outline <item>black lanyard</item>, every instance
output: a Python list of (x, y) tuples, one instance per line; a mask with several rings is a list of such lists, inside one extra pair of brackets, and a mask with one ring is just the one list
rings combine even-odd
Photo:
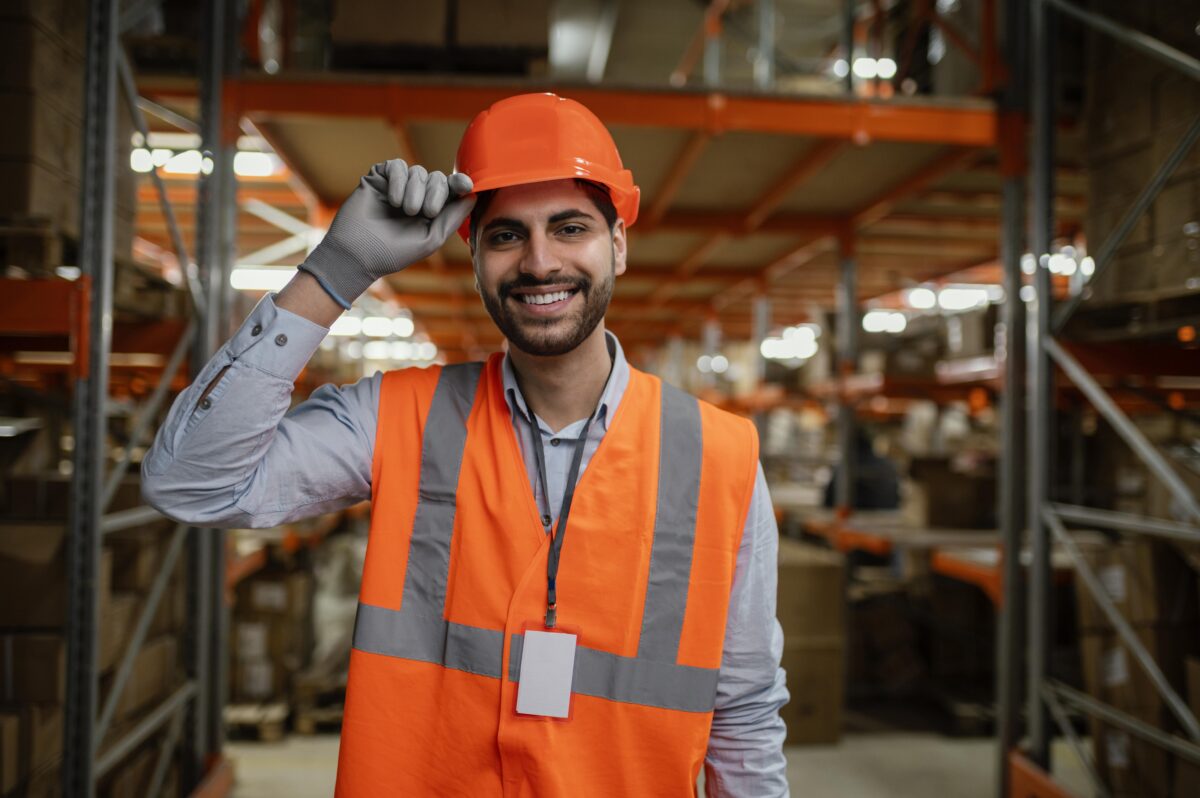
[[(563, 540), (586, 445), (591, 425), (596, 415), (595, 411), (587, 420), (577, 441), (568, 475), (556, 529), (553, 531), (547, 565), (547, 610), (545, 618), (545, 627), (553, 629), (556, 625), (556, 582)], [(542, 434), (535, 416), (531, 413), (532, 428), (536, 461), (543, 495), (549, 508), (550, 498), (547, 481), (547, 472)]]

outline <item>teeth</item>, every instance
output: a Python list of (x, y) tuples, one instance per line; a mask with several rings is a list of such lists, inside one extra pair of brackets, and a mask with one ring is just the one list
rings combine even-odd
[(527, 294), (521, 295), (521, 300), (527, 304), (543, 305), (565, 300), (570, 297), (571, 291), (561, 291), (559, 292), (540, 294)]

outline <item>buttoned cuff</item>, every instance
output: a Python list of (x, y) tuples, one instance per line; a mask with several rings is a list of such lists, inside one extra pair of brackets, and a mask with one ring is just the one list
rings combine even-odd
[(228, 352), (232, 358), (288, 381), (294, 381), (307, 364), (309, 360), (329, 331), (326, 327), (277, 306), (273, 294), (268, 294), (261, 300), (227, 344)]

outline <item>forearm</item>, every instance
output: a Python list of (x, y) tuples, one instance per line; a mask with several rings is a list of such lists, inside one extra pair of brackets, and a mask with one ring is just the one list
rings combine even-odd
[[(177, 398), (143, 463), (143, 493), (149, 502), (169, 516), (191, 523), (219, 526), (262, 526), (277, 523), (292, 510), (337, 497), (308, 491), (303, 471), (332, 471), (337, 462), (332, 458), (312, 456), (311, 432), (301, 429), (289, 430), (283, 416), (289, 411), (294, 380), (326, 333), (325, 328), (276, 308), (269, 298), (262, 301), (235, 335), (202, 370), (196, 382)], [(342, 442), (336, 428), (322, 431), (332, 445), (361, 450), (362, 440), (353, 436)], [(297, 456), (297, 446), (307, 449), (307, 456)], [(336, 475), (327, 475), (326, 482), (337, 484)], [(312, 513), (327, 508), (314, 505)]]
[(329, 328), (345, 310), (339, 305), (310, 273), (298, 269), (295, 276), (277, 295), (274, 300), (276, 307), (289, 311), (323, 327)]

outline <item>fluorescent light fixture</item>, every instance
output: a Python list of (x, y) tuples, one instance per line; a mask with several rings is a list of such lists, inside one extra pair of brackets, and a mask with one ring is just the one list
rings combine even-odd
[(988, 304), (989, 300), (988, 292), (985, 287), (944, 287), (938, 294), (937, 302), (941, 309), (949, 311), (957, 311), (966, 310)]
[(874, 58), (865, 57), (855, 59), (853, 65), (853, 71), (855, 76), (862, 79), (872, 79), (878, 76), (879, 72), (878, 63)]
[(849, 63), (844, 59), (838, 59), (833, 64), (831, 69), (835, 77), (840, 78), (845, 78), (849, 72)]
[(1095, 271), (1095, 262), (1093, 258), (1089, 256), (1085, 256), (1080, 263), (1080, 271), (1084, 277), (1091, 277)]
[(55, 270), (56, 275), (64, 279), (72, 281), (79, 279), (82, 273), (80, 268), (76, 266), (58, 266)]
[(197, 150), (186, 150), (171, 157), (162, 167), (163, 171), (169, 174), (179, 174), (194, 175), (201, 172), (204, 159), (201, 153)]
[(1032, 285), (1025, 285), (1020, 288), (1019, 295), (1020, 299), (1024, 302), (1029, 303), (1034, 301), (1036, 297), (1036, 288)]
[(362, 319), (361, 333), (369, 337), (382, 338), (391, 336), (393, 327), (391, 318), (380, 316), (372, 316)]
[(356, 336), (361, 333), (362, 325), (362, 320), (359, 316), (343, 315), (334, 321), (330, 329), (330, 335), (337, 336)]
[(366, 359), (373, 360), (385, 360), (389, 359), (390, 353), (390, 347), (387, 341), (376, 340), (368, 342), (363, 345), (363, 355)]
[(395, 341), (390, 343), (390, 354), (392, 360), (403, 361), (414, 359), (414, 344), (407, 341)]
[(234, 157), (234, 170), (236, 175), (244, 177), (265, 177), (273, 175), (276, 170), (275, 160), (271, 154), (259, 152), (237, 152)]
[(775, 360), (805, 360), (815, 355), (819, 349), (815, 340), (794, 337), (790, 338), (771, 337), (763, 340), (759, 350), (765, 358)]
[(905, 301), (912, 308), (920, 310), (927, 310), (932, 309), (938, 305), (938, 299), (934, 291), (926, 287), (919, 287), (908, 290), (905, 295)]
[(413, 335), (415, 331), (415, 326), (411, 318), (404, 316), (397, 316), (391, 320), (392, 330), (392, 334), (398, 337), (407, 338)]
[(153, 162), (152, 154), (149, 150), (142, 148), (136, 148), (131, 151), (130, 158), (130, 166), (133, 171), (140, 173), (147, 173), (153, 170), (155, 166)]
[(893, 59), (887, 58), (882, 58), (877, 61), (877, 73), (879, 78), (886, 80), (894, 78), (897, 72), (897, 64)]
[(436, 345), (429, 341), (417, 344), (415, 351), (416, 359), (425, 361), (433, 361), (438, 355), (438, 350)]
[(730, 364), (727, 358), (723, 355), (718, 354), (718, 355), (712, 357), (710, 365), (713, 372), (719, 374), (725, 373), (728, 369)]
[(697, 360), (697, 369), (702, 373), (710, 373), (712, 370), (712, 357), (708, 355), (701, 355)]
[(805, 342), (805, 345), (810, 342), (814, 344), (819, 333), (819, 328), (815, 325), (805, 324), (788, 327), (784, 329), (781, 336), (784, 340)]
[(897, 334), (903, 332), (908, 324), (904, 313), (885, 310), (872, 310), (863, 315), (862, 326), (866, 332), (879, 333), (890, 333)]
[(232, 287), (239, 290), (256, 291), (279, 291), (292, 279), (296, 272), (295, 267), (237, 267), (230, 273), (230, 283)]

